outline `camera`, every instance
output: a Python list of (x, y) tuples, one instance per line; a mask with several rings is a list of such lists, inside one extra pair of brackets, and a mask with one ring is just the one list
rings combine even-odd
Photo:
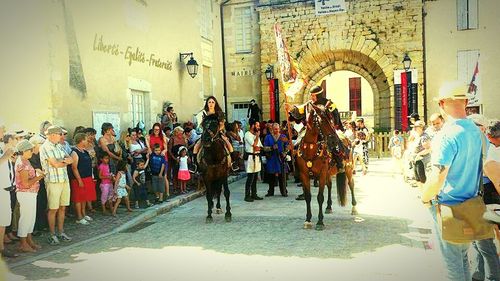
[(13, 185), (5, 188), (4, 189), (4, 190), (10, 192), (15, 190), (16, 188), (17, 187)]

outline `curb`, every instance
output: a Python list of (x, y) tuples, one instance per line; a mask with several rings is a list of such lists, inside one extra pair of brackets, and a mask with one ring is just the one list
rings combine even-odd
[[(109, 236), (126, 230), (151, 219), (157, 216), (168, 212), (174, 208), (194, 200), (204, 195), (205, 191), (195, 191), (195, 192), (181, 197), (169, 202), (166, 202), (161, 205), (156, 205), (150, 210), (146, 211), (140, 215), (108, 232), (85, 240), (74, 243), (64, 247), (17, 262), (9, 263), (7, 268), (11, 269), (19, 267), (61, 253), (98, 240), (103, 239)], [(245, 177), (247, 173), (242, 173), (228, 179), (228, 184), (231, 184)]]

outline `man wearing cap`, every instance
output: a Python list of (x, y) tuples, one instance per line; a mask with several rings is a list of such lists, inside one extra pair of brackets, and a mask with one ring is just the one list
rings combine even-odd
[(460, 82), (452, 82), (444, 84), (439, 91), (439, 95), (435, 100), (439, 102), (440, 111), (446, 122), (438, 137), (434, 138), (431, 160), (432, 170), (423, 189), (422, 202), (428, 207), (433, 217), (435, 232), (447, 269), (449, 280), (471, 281), (471, 274), (469, 269), (468, 252), (471, 243), (453, 244), (442, 239), (441, 230), (437, 220), (437, 204), (457, 205), (478, 195), (481, 172), (481, 158), (482, 136), (480, 131), (472, 121), (466, 118), (467, 90), (467, 85)]
[[(69, 180), (67, 172), (67, 166), (72, 164), (72, 159), (64, 150), (60, 143), (61, 138), (63, 134), (63, 130), (59, 127), (55, 126), (50, 126), (46, 133), (47, 139), (40, 148), (40, 159), (45, 175), (45, 179), (48, 201), (48, 219), (50, 234), (48, 238), (49, 244), (54, 245), (59, 244), (59, 240), (66, 241), (71, 241), (71, 238), (64, 233), (65, 208), (70, 204), (70, 193)], [(59, 233), (56, 235), (55, 229), (56, 221), (56, 213), (57, 217), (58, 229)]]
[[(311, 104), (318, 107), (326, 112), (330, 126), (335, 130), (339, 130), (344, 131), (338, 110), (333, 102), (323, 96), (323, 88), (319, 86), (313, 86), (310, 90), (310, 101), (302, 105), (292, 107), (288, 104), (285, 105), (291, 116), (297, 120), (300, 120), (306, 118), (306, 113), (308, 105)], [(348, 155), (348, 150), (339, 138), (337, 134), (328, 134), (327, 139), (327, 146), (330, 153), (333, 157), (334, 162), (339, 170), (343, 170), (343, 166), (342, 155)]]
[(426, 182), (426, 168), (430, 161), (430, 149), (431, 145), (429, 136), (424, 132), (425, 126), (425, 122), (421, 120), (417, 120), (412, 126), (416, 133), (415, 135), (416, 137), (413, 143), (413, 150), (411, 155), (415, 166), (414, 170), (415, 178), (418, 183), (420, 187)]

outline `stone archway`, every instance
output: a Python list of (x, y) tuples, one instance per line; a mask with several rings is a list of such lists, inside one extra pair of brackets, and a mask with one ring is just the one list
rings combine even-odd
[[(286, 41), (290, 56), (297, 61), (309, 84), (293, 102), (303, 102), (308, 89), (321, 78), (332, 72), (340, 70), (348, 70), (359, 74), (369, 81), (374, 93), (374, 107), (375, 129), (385, 131), (394, 127), (396, 114), (400, 107), (395, 102), (394, 70), (402, 68), (402, 61), (406, 52), (412, 59), (412, 68), (420, 74), (424, 72), (423, 40), (422, 35), (423, 21), (423, 1), (392, 1), (387, 2), (365, 0), (355, 1), (346, 1), (346, 12), (320, 16), (315, 13), (315, 1), (299, 1), (283, 0), (275, 4), (268, 0), (261, 0), (258, 7), (260, 30), (260, 63), (262, 72), (268, 64), (277, 64), (276, 47), (274, 40), (273, 24), (279, 23), (282, 29), (282, 34)], [(263, 112), (269, 112), (268, 82), (264, 80), (261, 85)], [(423, 112), (423, 105), (425, 101), (423, 89), (424, 75), (418, 75), (418, 97), (419, 111)]]
[[(374, 59), (358, 51), (352, 50), (327, 50), (317, 54), (308, 53), (303, 58), (299, 60), (304, 77), (307, 79), (308, 83), (301, 93), (293, 101), (301, 103), (307, 101), (309, 97), (308, 93), (310, 88), (318, 82), (324, 77), (333, 72), (342, 70), (346, 70), (354, 72), (365, 78), (369, 83), (373, 91), (374, 99), (374, 119), (376, 128), (387, 129), (392, 128), (391, 115), (391, 91), (390, 82), (388, 76)], [(318, 63), (318, 58), (321, 58), (320, 63)]]

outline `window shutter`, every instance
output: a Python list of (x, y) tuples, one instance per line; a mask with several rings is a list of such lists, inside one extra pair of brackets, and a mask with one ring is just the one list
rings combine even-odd
[(467, 29), (467, 6), (468, 0), (457, 0), (457, 29), (459, 30), (463, 30)]
[(468, 0), (468, 29), (477, 29), (478, 27), (478, 1), (476, 0)]

